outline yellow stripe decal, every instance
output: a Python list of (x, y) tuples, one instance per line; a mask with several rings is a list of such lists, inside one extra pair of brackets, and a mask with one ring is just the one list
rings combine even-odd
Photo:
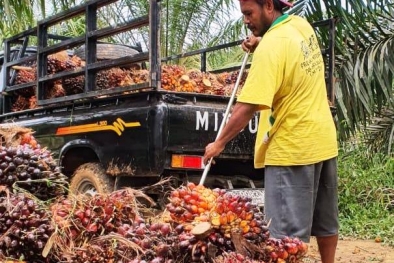
[(127, 128), (135, 127), (139, 127), (141, 126), (140, 122), (131, 122), (127, 123), (122, 120), (121, 118), (117, 118), (117, 120), (113, 122), (113, 124), (112, 125), (108, 125), (107, 121), (101, 121), (97, 123), (91, 124), (80, 125), (68, 127), (62, 127), (57, 129), (56, 135), (67, 135), (74, 134), (91, 132), (104, 131), (114, 131), (119, 136), (121, 136), (123, 131)]

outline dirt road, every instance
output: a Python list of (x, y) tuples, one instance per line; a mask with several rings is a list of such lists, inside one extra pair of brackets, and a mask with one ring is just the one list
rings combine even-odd
[[(354, 240), (346, 239), (348, 240), (340, 240), (338, 244), (336, 255), (336, 263), (394, 263), (394, 248), (374, 241)], [(316, 240), (312, 239), (309, 245), (308, 259), (303, 261), (306, 263), (321, 263), (317, 247)]]

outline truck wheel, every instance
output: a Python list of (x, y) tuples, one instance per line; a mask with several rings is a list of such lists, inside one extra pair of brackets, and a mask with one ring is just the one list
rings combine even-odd
[[(97, 59), (100, 60), (111, 60), (127, 56), (133, 56), (140, 53), (136, 50), (128, 46), (119, 44), (103, 43), (97, 43)], [(85, 60), (85, 45), (82, 45), (82, 46), (78, 48), (74, 51), (74, 55), (78, 56), (79, 57), (83, 60)], [(136, 63), (128, 65), (124, 67), (128, 67), (140, 69), (142, 65), (140, 64), (142, 63)]]
[(115, 180), (107, 175), (104, 170), (102, 166), (98, 163), (87, 163), (78, 167), (78, 169), (74, 173), (70, 185), (70, 192), (74, 194), (86, 193), (92, 195), (96, 193), (104, 194), (112, 192), (114, 190), (114, 186)]

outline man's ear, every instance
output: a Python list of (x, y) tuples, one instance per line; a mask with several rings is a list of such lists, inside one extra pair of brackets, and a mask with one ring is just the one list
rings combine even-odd
[(266, 0), (266, 1), (265, 5), (268, 11), (273, 11), (274, 9), (274, 5), (273, 1), (275, 0)]

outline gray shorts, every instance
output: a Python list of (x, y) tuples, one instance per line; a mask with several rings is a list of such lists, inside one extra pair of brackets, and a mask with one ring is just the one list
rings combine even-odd
[(338, 218), (337, 169), (337, 159), (333, 158), (316, 164), (301, 166), (265, 166), (265, 214), (267, 220), (271, 220), (270, 227), (271, 236), (277, 238), (281, 238), (286, 236), (299, 238), (305, 242), (309, 242), (310, 236), (330, 236), (338, 234), (339, 227)]

